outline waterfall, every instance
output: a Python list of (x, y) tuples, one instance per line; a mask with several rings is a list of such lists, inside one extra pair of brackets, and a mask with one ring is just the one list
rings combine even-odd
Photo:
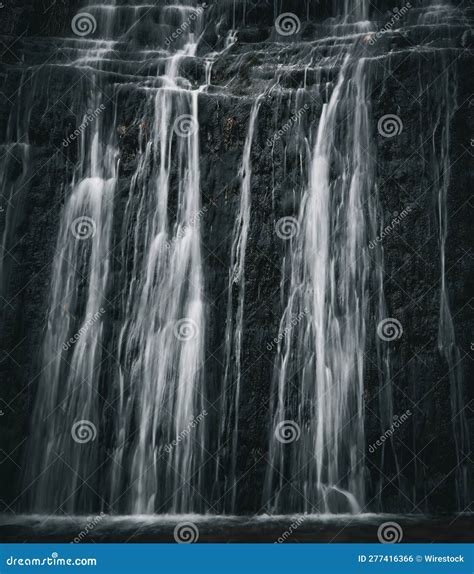
[[(291, 275), (287, 303), (278, 331), (286, 335), (278, 347), (274, 381), (273, 424), (270, 428), (270, 452), (264, 498), (272, 499), (271, 510), (280, 512), (295, 509), (306, 512), (357, 511), (364, 502), (364, 404), (364, 359), (370, 266), (366, 220), (371, 214), (366, 204), (371, 201), (373, 177), (370, 155), (370, 130), (366, 63), (362, 57), (356, 64), (347, 55), (329, 102), (323, 106), (311, 163), (310, 177), (297, 220), (297, 234), (290, 247)], [(292, 476), (290, 489), (284, 489), (287, 474)], [(341, 137), (335, 128), (340, 121), (344, 125)], [(338, 167), (335, 178), (330, 171), (334, 161)]]
[[(447, 285), (446, 250), (448, 235), (448, 193), (451, 182), (451, 143), (452, 138), (451, 127), (458, 104), (456, 90), (457, 75), (453, 67), (453, 56), (448, 52), (443, 52), (438, 60), (432, 63), (437, 73), (438, 85), (429, 96), (429, 104), (434, 116), (433, 134), (429, 141), (427, 154), (432, 175), (437, 217), (440, 266), (439, 320), (437, 342), (438, 350), (446, 363), (450, 390), (451, 418), (456, 459), (455, 469), (457, 509), (463, 512), (469, 505), (469, 490), (468, 461), (470, 449), (470, 437), (463, 391), (464, 383), (461, 354), (457, 344)], [(420, 25), (440, 25), (447, 21), (463, 22), (463, 14), (448, 4), (433, 3), (428, 8), (426, 13), (419, 14)], [(421, 86), (419, 97), (423, 96), (425, 87)]]
[[(261, 95), (255, 101), (251, 109), (247, 136), (244, 147), (241, 173), (240, 207), (236, 219), (233, 232), (231, 260), (229, 271), (227, 294), (227, 308), (225, 338), (225, 364), (222, 396), (220, 410), (222, 416), (216, 465), (216, 473), (219, 478), (219, 470), (224, 464), (228, 469), (229, 483), (223, 496), (230, 492), (230, 506), (231, 512), (235, 512), (237, 489), (237, 473), (236, 468), (237, 458), (239, 409), (241, 377), (241, 362), (243, 331), (245, 288), (245, 262), (250, 223), (251, 205), (251, 181), (252, 175), (251, 154), (259, 108), (261, 103)], [(234, 309), (233, 294), (235, 285), (238, 289), (238, 298), (236, 311)], [(227, 449), (223, 446), (230, 443)]]
[[(81, 478), (94, 473), (99, 460), (95, 439), (88, 449), (80, 448), (84, 432), (95, 436), (100, 424), (100, 393), (97, 372), (102, 360), (103, 333), (102, 318), (106, 304), (106, 294), (109, 272), (109, 257), (114, 195), (117, 178), (117, 154), (114, 142), (115, 131), (113, 125), (106, 127), (99, 116), (93, 119), (89, 130), (82, 133), (81, 156), (62, 215), (53, 267), (48, 324), (44, 339), (42, 369), (38, 391), (39, 396), (33, 416), (33, 426), (36, 438), (30, 446), (28, 479), (33, 485), (29, 493), (34, 510), (41, 511), (62, 505), (71, 512), (81, 508), (85, 510), (92, 508), (94, 495), (89, 488), (85, 488)], [(89, 101), (90, 108), (97, 111), (102, 104), (102, 97), (99, 91)], [(76, 434), (79, 442), (71, 449), (71, 433)]]
[[(42, 347), (27, 357), (23, 393), (33, 406), (27, 415), (22, 490), (14, 504), (30, 513), (84, 514), (101, 511), (112, 514), (357, 513), (392, 510), (398, 493), (387, 495), (386, 486), (403, 489), (406, 453), (391, 435), (372, 459), (367, 456), (369, 437), (383, 435), (404, 406), (416, 403), (415, 376), (408, 370), (400, 387), (394, 383), (399, 368), (415, 347), (409, 335), (397, 344), (377, 336), (379, 323), (407, 309), (390, 275), (399, 255), (379, 241), (387, 224), (389, 179), (379, 159), (392, 153), (402, 172), (406, 156), (403, 142), (384, 149), (374, 110), (397, 111), (384, 86), (393, 60), (422, 56), (436, 72), (436, 86), (420, 85), (419, 99), (430, 113), (422, 109), (422, 147), (429, 167), (420, 176), (431, 181), (438, 262), (437, 340), (430, 343), (444, 369), (452, 419), (446, 441), (454, 443), (456, 509), (467, 508), (469, 439), (461, 349), (454, 298), (458, 292), (449, 277), (450, 201), (453, 185), (453, 125), (459, 102), (453, 45), (469, 26), (463, 10), (438, 2), (416, 2), (412, 8), (383, 13), (365, 0), (286, 1), (278, 0), (176, 0), (151, 3), (140, 0), (92, 0), (78, 8), (58, 49), (43, 66), (35, 42), (45, 51), (50, 39), (24, 39), (28, 59), (21, 71), (21, 86), (0, 147), (0, 298), (8, 302), (9, 286), (22, 264), (13, 257), (20, 233), (43, 204), (33, 197), (34, 211), (28, 213), (28, 195), (40, 150), (49, 145), (61, 156), (53, 180), (58, 220), (48, 263), (47, 300), (38, 302), (34, 322)], [(64, 106), (50, 137), (47, 127), (57, 100)], [(418, 512), (420, 486), (404, 497)], [(438, 27), (444, 31), (439, 41), (431, 36)], [(16, 319), (7, 304), (1, 314)], [(425, 425), (420, 407), (416, 424)]]
[[(100, 385), (104, 346), (103, 315), (107, 313), (111, 248), (111, 233), (117, 177), (116, 120), (104, 113), (96, 113), (81, 135), (81, 156), (63, 212), (54, 263), (49, 316), (43, 351), (43, 369), (33, 421), (35, 436), (30, 445), (29, 466), (26, 481), (34, 483), (29, 492), (31, 509), (42, 511), (61, 507), (68, 512), (89, 511), (100, 497), (112, 508), (137, 513), (164, 511), (180, 512), (204, 509), (192, 502), (192, 489), (199, 488), (203, 451), (194, 446), (203, 440), (206, 413), (202, 403), (202, 356), (205, 333), (199, 218), (200, 209), (198, 90), (190, 90), (179, 74), (180, 62), (195, 55), (202, 11), (187, 5), (166, 6), (163, 17), (180, 26), (191, 20), (198, 22), (173, 45), (158, 89), (150, 90), (149, 103), (141, 124), (143, 146), (131, 187), (126, 212), (126, 223), (137, 226), (135, 232), (125, 227), (124, 237), (132, 247), (132, 273), (123, 297), (123, 319), (118, 336), (117, 385), (104, 395)], [(107, 40), (85, 41), (79, 43), (76, 61), (84, 65), (106, 66), (116, 44)], [(93, 475), (106, 446), (110, 451), (109, 486), (101, 497), (83, 479)], [(117, 28), (123, 7), (105, 4), (92, 6), (105, 38)], [(110, 426), (101, 410), (115, 409), (116, 423), (111, 448), (101, 439), (101, 432)], [(87, 101), (90, 110), (104, 110), (102, 91), (98, 88)], [(176, 221), (170, 222), (166, 210), (171, 193), (177, 205)], [(195, 437), (174, 448), (194, 423), (198, 428)], [(178, 178), (171, 174), (172, 154), (177, 154)], [(116, 106), (117, 95), (107, 98)]]

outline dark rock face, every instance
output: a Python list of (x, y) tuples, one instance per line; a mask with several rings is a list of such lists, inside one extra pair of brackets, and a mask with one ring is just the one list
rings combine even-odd
[[(370, 96), (377, 189), (383, 221), (380, 230), (409, 205), (410, 213), (384, 239), (384, 290), (389, 317), (396, 317), (403, 326), (403, 337), (390, 348), (394, 414), (411, 413), (387, 448), (367, 454), (366, 475), (368, 509), (402, 512), (416, 511), (441, 513), (458, 509), (455, 485), (457, 479), (448, 363), (437, 348), (440, 301), (440, 258), (437, 166), (443, 138), (449, 140), (450, 175), (447, 202), (446, 283), (463, 375), (465, 414), (471, 421), (469, 381), (472, 377), (472, 345), (468, 328), (472, 317), (472, 281), (467, 273), (471, 203), (469, 182), (472, 154), (472, 86), (470, 82), (469, 27), (461, 21), (434, 23), (430, 32), (416, 25), (419, 8), (414, 7), (402, 32), (383, 35), (373, 48), (368, 42), (360, 42), (361, 57), (369, 58)], [(276, 351), (266, 346), (278, 333), (282, 310), (280, 285), (286, 245), (275, 233), (275, 222), (285, 216), (296, 216), (307, 179), (299, 167), (308, 163), (325, 97), (295, 101), (297, 89), (320, 80), (300, 67), (287, 72), (277, 71), (277, 66), (291, 63), (297, 50), (291, 42), (275, 45), (274, 19), (280, 12), (295, 12), (302, 22), (301, 38), (308, 40), (326, 32), (324, 19), (334, 14), (333, 2), (316, 3), (299, 1), (271, 2), (264, 0), (245, 10), (238, 1), (235, 15), (239, 41), (213, 64), (211, 89), (199, 98), (201, 193), (205, 214), (201, 220), (207, 317), (205, 381), (210, 397), (218, 397), (222, 378), (222, 364), (232, 232), (240, 196), (239, 171), (252, 103), (276, 79), (287, 91), (267, 94), (261, 105), (252, 152), (252, 203), (246, 267), (241, 394), (238, 437), (239, 513), (260, 512), (270, 429), (269, 403)], [(46, 64), (69, 61), (70, 55), (57, 38), (70, 35), (70, 21), (76, 10), (74, 1), (10, 2), (1, 11), (3, 52), (0, 124), (5, 143), (15, 121), (26, 130), (31, 147), (28, 174), (22, 178), (20, 158), (8, 158), (7, 177), (17, 194), (0, 199), (0, 231), (7, 229), (1, 295), (0, 419), (2, 459), (1, 499), (6, 510), (19, 507), (22, 493), (21, 481), (34, 398), (41, 367), (41, 347), (47, 318), (51, 272), (62, 205), (80, 150), (78, 145), (61, 145), (81, 121), (73, 114), (79, 94), (91, 89), (89, 74), (74, 68)], [(123, 214), (138, 156), (140, 124), (146, 104), (145, 95), (121, 79), (117, 65), (105, 69), (104, 90), (116, 99), (116, 122), (120, 153), (120, 179), (114, 202), (113, 248), (121, 244)], [(379, 319), (374, 310), (369, 322), (365, 381), (366, 445), (374, 444), (387, 429), (380, 422), (379, 375), (375, 333)], [(115, 367), (117, 327), (121, 319), (118, 307), (107, 308), (107, 356), (101, 376), (105, 390)], [(383, 138), (377, 130), (378, 118), (395, 113), (403, 121), (403, 131), (394, 138)], [(456, 98), (447, 136), (443, 131), (440, 105), (447, 67), (449, 94)], [(126, 261), (113, 257), (108, 300), (116, 301), (118, 283)], [(371, 19), (384, 26), (396, 3), (386, 0), (372, 10)], [(222, 37), (231, 26), (231, 0), (212, 7), (220, 16)], [(218, 27), (209, 26), (203, 37), (203, 53), (222, 45)], [(268, 143), (304, 104), (308, 106), (301, 122)], [(202, 83), (205, 67), (191, 62), (185, 74), (191, 82)], [(144, 46), (153, 33), (153, 17), (139, 28), (136, 36)], [(308, 142), (307, 157), (300, 157), (297, 139)], [(210, 428), (218, 424), (218, 413), (213, 411)], [(7, 222), (7, 203), (15, 217)], [(127, 72), (133, 82), (133, 64)], [(330, 55), (331, 46), (320, 47)]]

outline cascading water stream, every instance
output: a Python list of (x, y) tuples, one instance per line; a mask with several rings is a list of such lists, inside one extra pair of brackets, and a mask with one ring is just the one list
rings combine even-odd
[[(166, 77), (167, 85), (151, 97), (151, 110), (142, 122), (152, 119), (154, 138), (148, 142), (139, 162), (130, 191), (126, 220), (137, 217), (137, 224), (146, 230), (145, 245), (134, 245), (133, 275), (129, 285), (123, 323), (119, 337), (121, 390), (119, 400), (122, 409), (118, 420), (116, 456), (123, 462), (124, 444), (128, 445), (132, 457), (131, 488), (131, 512), (153, 512), (156, 507), (171, 501), (171, 509), (176, 513), (191, 509), (192, 476), (198, 474), (196, 488), (200, 487), (199, 473), (203, 460), (203, 423), (194, 438), (168, 453), (162, 448), (172, 444), (194, 419), (203, 413), (202, 364), (205, 332), (202, 269), (200, 243), (199, 129), (197, 92), (182, 90), (174, 83), (180, 59), (195, 49), (195, 44), (188, 44), (181, 54), (171, 58)], [(177, 194), (178, 211), (173, 230), (166, 214), (171, 191)], [(177, 150), (179, 168), (178, 189), (170, 182), (171, 154), (173, 149)], [(126, 477), (112, 476), (114, 486)], [(145, 175), (150, 168), (154, 174), (150, 182)], [(136, 437), (133, 428), (136, 416), (138, 420)]]
[[(367, 250), (366, 207), (373, 184), (373, 174), (369, 153), (370, 145), (366, 63), (362, 58), (355, 64), (346, 55), (337, 83), (328, 103), (324, 104), (314, 148), (308, 189), (302, 201), (298, 221), (298, 234), (290, 246), (292, 266), (287, 305), (280, 324), (280, 332), (287, 334), (278, 349), (275, 376), (274, 416), (270, 439), (270, 454), (264, 497), (272, 501), (271, 511), (285, 512), (292, 508), (307, 512), (325, 512), (343, 510), (357, 511), (364, 500), (364, 474), (362, 458), (364, 447), (364, 410), (363, 405), (364, 357), (370, 264)], [(294, 489), (284, 491), (285, 476), (290, 471)], [(296, 442), (288, 446), (284, 433), (295, 433)], [(335, 179), (331, 174), (332, 162), (340, 162)], [(340, 121), (345, 128), (340, 140), (336, 128)]]
[[(1, 154), (0, 167), (0, 217), (3, 221), (3, 229), (0, 239), (0, 297), (4, 297), (4, 293), (9, 279), (9, 259), (12, 255), (8, 253), (12, 248), (16, 229), (18, 224), (18, 217), (22, 210), (22, 206), (27, 193), (31, 147), (28, 136), (29, 114), (22, 118), (22, 110), (17, 106), (10, 116), (5, 141), (0, 147)], [(19, 101), (23, 101), (22, 92), (20, 87)], [(31, 104), (27, 107), (31, 111)], [(22, 76), (21, 83), (25, 81)]]
[[(80, 7), (96, 22), (96, 36), (64, 38), (51, 70), (81, 74), (76, 95), (68, 101), (79, 125), (62, 150), (75, 167), (58, 185), (62, 208), (51, 274), (47, 317), (26, 462), (24, 507), (28, 512), (80, 514), (99, 511), (116, 514), (242, 513), (253, 505), (269, 513), (339, 513), (384, 510), (385, 464), (401, 470), (392, 438), (380, 448), (380, 474), (367, 465), (367, 432), (386, 431), (394, 418), (392, 359), (397, 349), (376, 337), (376, 324), (390, 314), (385, 291), (387, 254), (380, 243), (368, 250), (385, 225), (376, 172), (372, 95), (378, 81), (376, 60), (388, 57), (380, 48), (368, 49), (374, 23), (369, 21), (369, 1), (330, 0), (322, 7), (332, 18), (298, 23), (302, 30), (289, 37), (276, 26), (283, 2), (265, 2), (260, 18), (271, 18), (267, 38), (253, 24), (255, 1), (200, 4), (192, 0), (130, 5), (123, 0), (105, 0)], [(450, 87), (457, 82), (445, 53), (432, 56), (443, 74), (430, 100), (435, 124), (429, 151), (436, 199), (441, 278), (438, 348), (448, 367), (457, 464), (457, 507), (466, 508), (469, 437), (464, 410), (462, 373), (449, 300), (446, 262), (452, 121), (457, 103)], [(36, 86), (11, 114), (0, 178), (0, 190), (8, 205), (0, 245), (0, 297), (9, 274), (5, 258), (13, 242), (28, 184), (32, 151), (28, 131)], [(245, 313), (261, 303), (255, 269), (263, 259), (277, 271), (264, 325), (279, 331), (258, 333)], [(421, 5), (418, 26), (427, 27), (456, 19), (450, 8)], [(251, 497), (238, 491), (252, 466), (259, 467), (260, 483)], [(367, 394), (378, 394), (377, 420), (368, 431)], [(278, 231), (279, 214), (287, 214), (295, 233), (282, 238)], [(276, 336), (267, 357), (246, 348)], [(249, 425), (246, 415), (259, 411), (266, 419)], [(370, 353), (379, 375), (367, 372)], [(248, 406), (248, 396), (261, 398), (261, 404)], [(248, 463), (258, 442), (256, 465)], [(269, 370), (258, 380), (264, 361)], [(261, 436), (249, 442), (250, 431)]]
[[(161, 87), (152, 95), (150, 119), (153, 130), (132, 183), (128, 218), (136, 217), (134, 192), (143, 184), (138, 216), (144, 218), (145, 244), (135, 248), (133, 265), (135, 272), (127, 289), (124, 321), (119, 334), (119, 388), (110, 393), (119, 403), (117, 431), (113, 448), (114, 464), (110, 471), (110, 494), (104, 497), (111, 508), (124, 508), (129, 512), (154, 512), (159, 504), (175, 512), (191, 510), (191, 478), (201, 467), (202, 457), (193, 449), (194, 441), (163, 456), (163, 446), (172, 444), (195, 416), (203, 415), (200, 394), (202, 351), (205, 330), (199, 228), (195, 220), (200, 210), (199, 167), (199, 132), (197, 92), (185, 89), (178, 70), (182, 59), (193, 57), (197, 45), (194, 33), (189, 31), (168, 56)], [(43, 373), (33, 424), (43, 449), (33, 441), (26, 481), (33, 484), (29, 492), (31, 509), (42, 510), (62, 508), (70, 512), (89, 509), (97, 494), (84, 487), (83, 480), (93, 474), (99, 461), (99, 445), (95, 440), (104, 423), (101, 413), (102, 396), (99, 388), (103, 333), (101, 317), (105, 310), (108, 285), (110, 244), (117, 165), (115, 121), (110, 122), (108, 114), (98, 114), (82, 133), (81, 157), (63, 213), (54, 267), (50, 312), (44, 347)], [(115, 43), (107, 40), (85, 41), (78, 47), (76, 63), (103, 68), (114, 51)], [(93, 6), (105, 38), (115, 30), (117, 15), (123, 7), (102, 4)], [(197, 9), (183, 4), (165, 7), (164, 13), (182, 25)], [(166, 214), (170, 190), (176, 194), (178, 211), (173, 234)], [(171, 153), (178, 153), (179, 178), (170, 184)], [(101, 89), (87, 101), (92, 110), (103, 109)], [(85, 433), (92, 433), (93, 439), (87, 449), (81, 448)], [(144, 181), (144, 171), (154, 169), (157, 178)], [(130, 492), (125, 506), (122, 499), (123, 490)], [(76, 332), (81, 335), (70, 345), (66, 344)], [(128, 473), (119, 474), (123, 464), (132, 470)], [(71, 433), (78, 444), (71, 446)], [(105, 42), (105, 49), (96, 49)]]
[[(446, 253), (448, 234), (448, 193), (451, 182), (451, 145), (452, 139), (451, 126), (458, 107), (457, 95), (455, 90), (457, 78), (453, 65), (453, 55), (448, 51), (442, 53), (439, 59), (432, 64), (437, 71), (438, 84), (430, 98), (430, 104), (435, 119), (432, 137), (429, 141), (428, 157), (433, 179), (433, 188), (436, 198), (437, 221), (439, 233), (438, 237), (440, 254), (440, 295), (438, 332), (437, 343), (439, 352), (447, 363), (451, 406), (451, 418), (456, 458), (456, 489), (457, 507), (459, 511), (463, 511), (470, 505), (468, 466), (468, 454), (470, 450), (470, 440), (469, 429), (465, 411), (466, 407), (463, 394), (463, 375), (461, 363), (461, 354), (457, 344), (447, 285)], [(425, 13), (419, 15), (419, 25), (439, 25), (451, 21), (455, 22), (462, 21), (462, 14), (448, 3), (432, 2)], [(424, 87), (420, 86), (420, 97), (424, 92)]]
[[(72, 512), (79, 507), (90, 508), (93, 497), (89, 489), (84, 490), (81, 478), (94, 473), (98, 460), (94, 443), (89, 449), (70, 448), (71, 429), (84, 429), (95, 434), (100, 423), (100, 414), (97, 369), (102, 359), (102, 315), (107, 302), (105, 297), (109, 271), (109, 255), (114, 194), (117, 177), (117, 158), (113, 125), (107, 129), (100, 119), (96, 118), (88, 132), (83, 132), (81, 142), (81, 160), (74, 176), (69, 197), (63, 211), (53, 269), (50, 309), (44, 343), (42, 374), (38, 392), (41, 398), (36, 404), (32, 426), (41, 438), (42, 448), (32, 443), (27, 480), (32, 483), (30, 494), (34, 510), (57, 508), (62, 504)], [(103, 102), (99, 92), (89, 100), (92, 109), (99, 109)], [(73, 345), (69, 343), (76, 333), (82, 334)]]
[[(251, 205), (251, 185), (252, 177), (251, 154), (261, 100), (261, 96), (256, 98), (251, 110), (247, 135), (244, 147), (241, 174), (240, 206), (234, 226), (227, 292), (227, 309), (225, 339), (225, 364), (222, 395), (220, 411), (222, 415), (219, 438), (218, 453), (216, 464), (216, 479), (219, 475), (219, 469), (223, 464), (228, 468), (229, 484), (225, 486), (224, 496), (230, 491), (230, 511), (234, 513), (236, 508), (237, 482), (237, 473), (236, 469), (237, 459), (239, 410), (241, 377), (241, 360), (243, 336), (244, 305), (245, 297), (245, 262), (250, 223)], [(236, 284), (238, 289), (238, 298), (236, 311), (234, 309), (233, 292)], [(223, 447), (229, 442), (228, 448)]]

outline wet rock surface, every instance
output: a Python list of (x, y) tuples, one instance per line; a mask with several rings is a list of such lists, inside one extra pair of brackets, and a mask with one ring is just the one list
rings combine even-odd
[[(384, 240), (384, 286), (388, 313), (403, 324), (403, 335), (391, 348), (395, 415), (411, 410), (410, 419), (397, 431), (390, 449), (366, 454), (369, 510), (433, 512), (453, 511), (456, 507), (454, 482), (456, 461), (452, 428), (448, 365), (437, 349), (440, 279), (437, 192), (431, 148), (437, 149), (435, 129), (440, 80), (448, 65), (451, 71), (449, 91), (455, 93), (455, 112), (450, 121), (450, 149), (451, 169), (447, 208), (446, 281), (463, 374), (466, 414), (471, 415), (468, 381), (472, 379), (472, 352), (469, 330), (472, 314), (472, 287), (467, 272), (472, 203), (469, 182), (472, 165), (472, 85), (470, 81), (470, 29), (463, 19), (427, 30), (413, 24), (400, 33), (386, 34), (373, 46), (361, 40), (361, 56), (369, 59), (373, 143), (378, 193), (384, 224), (411, 205), (410, 214)], [(211, 89), (199, 97), (201, 192), (205, 212), (201, 223), (208, 322), (205, 379), (211, 396), (216, 395), (220, 386), (227, 299), (226, 291), (233, 229), (240, 191), (239, 168), (253, 99), (277, 80), (287, 91), (266, 94), (262, 103), (252, 154), (252, 204), (247, 256), (238, 459), (240, 512), (261, 512), (261, 485), (264, 479), (270, 421), (268, 412), (274, 353), (266, 347), (278, 333), (282, 309), (279, 290), (287, 245), (275, 233), (275, 223), (283, 216), (295, 216), (307, 181), (299, 169), (310, 157), (299, 157), (294, 138), (308, 141), (308, 153), (315, 136), (324, 99), (317, 90), (296, 102), (297, 88), (327, 81), (329, 93), (337, 66), (318, 73), (292, 64), (296, 53), (308, 50), (291, 40), (274, 43), (274, 7), (266, 3), (239, 21), (237, 43), (212, 66)], [(40, 366), (40, 351), (46, 323), (51, 271), (61, 210), (67, 190), (57, 183), (72, 172), (80, 150), (76, 142), (66, 147), (62, 143), (82, 121), (71, 112), (78, 93), (90, 90), (90, 78), (83, 70), (56, 65), (70, 62), (70, 53), (53, 38), (68, 35), (75, 5), (57, 0), (48, 10), (40, 3), (11, 2), (1, 10), (3, 43), (10, 47), (3, 52), (1, 75), (5, 79), (0, 124), (6, 134), (11, 111), (31, 98), (28, 134), (32, 148), (29, 176), (13, 207), (19, 212), (9, 242), (2, 294), (0, 388), (2, 469), (1, 496), (6, 511), (19, 506), (26, 439), (31, 431), (29, 422)], [(137, 159), (142, 118), (146, 103), (145, 92), (133, 85), (135, 62), (125, 71), (118, 59), (104, 65), (104, 84), (112, 113), (114, 96), (118, 99), (117, 132), (120, 154), (120, 179), (114, 202), (113, 247), (122, 243), (122, 217)], [(365, 397), (367, 446), (376, 442), (386, 429), (381, 425), (376, 343), (377, 314), (374, 306), (369, 324), (366, 358)], [(462, 541), (465, 519), (412, 524), (405, 531), (405, 541)], [(276, 12), (292, 11), (301, 17), (303, 43), (325, 33), (324, 17), (330, 15), (329, 4), (320, 11), (296, 0), (286, 3)], [(376, 526), (352, 527), (338, 538), (335, 526), (302, 527), (297, 541), (372, 540)], [(276, 530), (238, 523), (233, 532), (204, 531), (201, 541), (270, 541)], [(102, 376), (105, 387), (115, 361), (114, 335), (121, 318), (113, 303), (107, 308), (109, 341), (106, 346), (108, 357)], [(394, 138), (383, 138), (377, 130), (377, 119), (395, 113), (403, 121), (403, 131)], [(207, 30), (202, 42), (221, 50), (224, 31), (232, 26), (222, 2), (222, 30)], [(190, 83), (200, 84), (205, 73), (205, 60), (183, 68)], [(112, 263), (108, 301), (116, 301), (115, 288), (124, 263), (117, 258)], [(132, 541), (169, 540), (170, 531), (150, 532), (145, 526)], [(331, 57), (331, 44), (322, 40), (311, 48), (322, 58)], [(382, 2), (375, 18), (382, 26), (392, 2)], [(137, 32), (137, 42), (145, 48), (151, 20)], [(19, 163), (14, 157), (8, 165), (11, 179), (18, 179)], [(104, 534), (97, 540), (114, 541), (127, 539), (127, 534)], [(268, 146), (268, 140), (290, 121), (291, 129)], [(305, 121), (297, 123), (290, 118), (306, 104)], [(34, 540), (56, 541), (58, 534), (38, 533)], [(142, 70), (150, 86), (154, 84), (151, 63)], [(13, 537), (31, 539), (31, 533), (19, 526)], [(39, 73), (27, 74), (28, 66), (41, 66)], [(212, 412), (213, 424), (218, 424), (218, 412)]]

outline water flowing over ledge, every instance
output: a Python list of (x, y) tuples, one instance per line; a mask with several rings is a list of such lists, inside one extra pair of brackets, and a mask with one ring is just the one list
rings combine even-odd
[[(0, 541), (7, 542), (11, 540), (26, 542), (68, 542), (77, 543), (100, 542), (245, 542), (288, 543), (307, 542), (335, 543), (348, 542), (376, 542), (381, 528), (396, 524), (404, 542), (472, 542), (472, 515), (446, 516), (442, 518), (423, 517), (414, 515), (364, 514), (356, 516), (352, 514), (324, 515), (299, 514), (248, 516), (197, 515), (193, 514), (152, 516), (135, 514), (126, 516), (94, 516), (46, 517), (39, 515), (0, 517)], [(186, 539), (179, 540), (180, 535)]]
[[(26, 372), (7, 371), (16, 383), (2, 401), (14, 411), (18, 394), (24, 403), (21, 431), (5, 450), (21, 463), (12, 472), (22, 485), (5, 496), (6, 507), (30, 513), (143, 515), (197, 513), (322, 515), (335, 513), (461, 511), (469, 507), (469, 440), (463, 363), (467, 355), (461, 326), (468, 302), (450, 273), (461, 258), (449, 251), (453, 219), (464, 205), (463, 194), (453, 194), (453, 172), (464, 160), (453, 135), (466, 91), (461, 66), (467, 56), (470, 11), (443, 2), (415, 2), (402, 12), (372, 11), (368, 2), (327, 2), (317, 14), (308, 3), (246, 2), (130, 4), (118, 1), (80, 4), (64, 37), (24, 37), (17, 44), (23, 58), (6, 64), (4, 73), (17, 93), (10, 108), (2, 157), (1, 295), (5, 302), (5, 347), (15, 353), (16, 332), (9, 324), (20, 316), (22, 266), (17, 251), (26, 222), (49, 230), (32, 277), (43, 277), (32, 314), (21, 327), (35, 352), (19, 359)], [(35, 215), (25, 215), (43, 168), (54, 200), (36, 196)], [(438, 439), (447, 457), (441, 464), (434, 445)], [(425, 304), (430, 318), (420, 333)], [(405, 264), (413, 270), (404, 284)], [(416, 277), (418, 263), (427, 277)], [(398, 100), (389, 94), (399, 84)]]

